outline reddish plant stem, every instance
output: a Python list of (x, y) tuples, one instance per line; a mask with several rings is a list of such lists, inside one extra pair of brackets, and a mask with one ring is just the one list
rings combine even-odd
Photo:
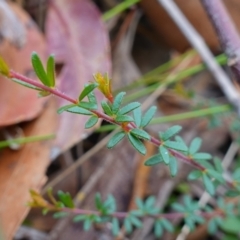
[(224, 52), (225, 52), (229, 59), (229, 64), (235, 76), (238, 83), (240, 83), (240, 38), (235, 26), (224, 5), (222, 1), (223, 0), (201, 0), (202, 4), (206, 11), (215, 29)]
[[(46, 86), (41, 83), (26, 77), (22, 75), (11, 70), (10, 73), (10, 78), (15, 78), (29, 84), (42, 89), (51, 93), (54, 95), (66, 100), (74, 104), (79, 104), (78, 100), (76, 100), (68, 96), (61, 92), (57, 89), (54, 89)], [(205, 171), (206, 169), (198, 163), (181, 153), (171, 149), (169, 149), (170, 153), (174, 156), (186, 163), (198, 169), (198, 170)], [(114, 120), (114, 119), (103, 113), (96, 110), (92, 110), (90, 111), (98, 116), (98, 117), (103, 119), (108, 122), (119, 126), (122, 127), (122, 125)], [(151, 137), (149, 141), (153, 143), (154, 145), (159, 146), (163, 143), (159, 140), (153, 137)], [(123, 129), (128, 132), (132, 129), (136, 128), (135, 124), (130, 124)]]

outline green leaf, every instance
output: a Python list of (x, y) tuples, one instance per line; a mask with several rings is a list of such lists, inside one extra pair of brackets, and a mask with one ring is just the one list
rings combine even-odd
[(115, 119), (117, 122), (133, 122), (134, 121), (132, 117), (127, 115), (117, 115)]
[(39, 91), (42, 91), (42, 89), (34, 86), (34, 85), (29, 84), (15, 78), (12, 78), (12, 82), (13, 81), (25, 87)]
[(94, 92), (92, 92), (87, 95), (89, 102), (96, 104), (97, 104), (97, 100)]
[(203, 174), (203, 182), (207, 192), (211, 195), (214, 195), (215, 191), (215, 188), (212, 181), (211, 180), (206, 174)]
[(90, 230), (92, 223), (91, 219), (87, 218), (84, 222), (83, 227), (84, 231), (86, 231)]
[(80, 95), (79, 96), (79, 101), (81, 101), (89, 94), (96, 88), (98, 87), (98, 84), (97, 83), (93, 83), (91, 84), (90, 84), (85, 87), (84, 88)]
[(72, 198), (68, 192), (66, 193), (62, 192), (64, 191), (59, 190), (57, 194), (58, 194), (58, 197), (60, 200), (64, 205), (65, 206), (69, 208), (74, 208), (74, 204)]
[(213, 157), (209, 154), (207, 153), (194, 153), (196, 154), (192, 155), (192, 158), (195, 160), (209, 160)]
[(215, 167), (218, 173), (223, 173), (224, 170), (223, 169), (221, 161), (219, 158), (216, 157), (213, 159)]
[(168, 220), (164, 218), (161, 219), (162, 225), (168, 232), (173, 232), (174, 230), (174, 228), (171, 222)]
[(186, 211), (185, 207), (177, 203), (173, 203), (172, 206), (173, 209), (179, 212), (186, 212)]
[(201, 177), (203, 173), (201, 173), (203, 172), (199, 170), (195, 170), (191, 172), (188, 176), (188, 180), (195, 180)]
[(144, 202), (142, 200), (142, 198), (141, 200), (138, 196), (135, 200), (137, 207), (141, 210), (145, 209), (144, 208)]
[(211, 234), (215, 234), (217, 230), (217, 224), (214, 218), (210, 220), (208, 224), (208, 232)]
[(103, 204), (100, 193), (96, 193), (95, 196), (95, 205), (97, 209), (97, 210), (101, 211), (103, 206)]
[(88, 217), (89, 216), (83, 215), (78, 215), (73, 218), (73, 222), (77, 223), (78, 222), (86, 220)]
[(145, 139), (146, 140), (150, 140), (150, 135), (145, 131), (141, 129), (135, 129), (137, 128), (133, 129), (130, 131), (131, 133), (132, 134), (139, 138)]
[(140, 106), (141, 106), (141, 104), (137, 102), (133, 102), (131, 103), (130, 103), (119, 110), (119, 114), (122, 115), (126, 114), (132, 111)]
[(105, 201), (103, 205), (104, 207), (107, 211), (108, 216), (110, 214), (111, 214), (116, 211), (116, 202), (114, 197), (110, 194), (109, 194), (106, 201)]
[(151, 157), (145, 161), (144, 165), (148, 166), (152, 166), (157, 164), (163, 162), (163, 159), (161, 154), (157, 154)]
[(107, 102), (103, 101), (101, 103), (102, 108), (104, 111), (108, 116), (112, 116), (113, 114), (111, 108)]
[(47, 75), (45, 71), (42, 63), (37, 53), (33, 51), (31, 59), (32, 61), (32, 65), (37, 76), (41, 81), (44, 85), (50, 87), (51, 83), (49, 80)]
[(157, 108), (158, 107), (152, 106), (144, 115), (141, 121), (141, 125), (139, 125), (143, 128), (147, 126), (152, 119), (156, 112)]
[(49, 87), (54, 87), (55, 85), (55, 62), (54, 55), (50, 55), (47, 62), (47, 75), (49, 83)]
[(51, 93), (47, 91), (43, 90), (38, 92), (38, 97), (46, 97), (50, 95)]
[(234, 171), (233, 175), (233, 179), (236, 180), (240, 180), (240, 168), (238, 168)]
[(176, 158), (172, 156), (170, 156), (169, 168), (170, 170), (171, 176), (173, 177), (177, 174), (178, 168), (178, 164)]
[(139, 128), (141, 124), (141, 117), (142, 113), (141, 112), (141, 108), (140, 107), (135, 109), (134, 108), (133, 115), (134, 121), (137, 127)]
[(112, 137), (109, 141), (107, 145), (107, 148), (111, 148), (110, 149), (114, 147), (116, 145), (125, 137), (126, 133), (124, 131), (120, 131), (122, 132), (119, 132), (112, 136)]
[(240, 219), (235, 216), (231, 217), (229, 217), (224, 219), (221, 225), (221, 227), (224, 231), (235, 234), (239, 234), (240, 232)]
[(142, 140), (140, 140), (130, 133), (127, 134), (127, 135), (130, 142), (135, 149), (139, 152), (144, 155), (146, 154), (146, 149), (144, 145), (141, 141)]
[(91, 114), (93, 113), (88, 110), (75, 105), (76, 106), (71, 107), (66, 110), (65, 111), (77, 114), (88, 115), (93, 115)]
[(240, 195), (239, 191), (233, 190), (229, 190), (228, 192), (227, 190), (226, 196), (231, 197), (236, 197)]
[(133, 225), (138, 228), (141, 228), (142, 226), (142, 222), (136, 217), (134, 215), (130, 215), (129, 218), (132, 224)]
[(77, 105), (85, 109), (90, 110), (97, 110), (97, 104), (96, 103), (88, 102), (82, 102), (84, 101), (81, 102)]
[(163, 233), (163, 229), (162, 225), (160, 221), (155, 221), (154, 228), (154, 235), (159, 238), (161, 237)]
[(165, 148), (162, 144), (159, 148), (162, 158), (166, 165), (167, 164), (168, 166), (170, 159), (169, 153), (167, 148)]
[(167, 140), (169, 141), (167, 141), (163, 143), (164, 145), (165, 146), (171, 149), (176, 149), (174, 150), (182, 151), (186, 152), (188, 150), (185, 145), (186, 144), (180, 143), (182, 142), (178, 142)]
[[(69, 104), (71, 105), (67, 105), (60, 107), (57, 111), (57, 113), (60, 114), (69, 109), (70, 108), (71, 108), (77, 105), (73, 104)], [(91, 114), (92, 116), (92, 113)]]
[(221, 183), (224, 183), (225, 181), (221, 173), (219, 173), (216, 171), (212, 169), (208, 169), (207, 171), (211, 177), (215, 178), (217, 180)]
[(57, 212), (53, 214), (53, 218), (57, 219), (62, 218), (63, 218), (69, 215), (69, 213), (65, 212)]
[(4, 61), (2, 57), (0, 57), (0, 74), (5, 75), (3, 76), (9, 77), (10, 71), (9, 67), (8, 66), (5, 61)]
[(114, 100), (113, 104), (112, 105), (112, 110), (113, 114), (115, 114), (119, 111), (123, 98), (126, 93), (125, 92), (122, 92), (118, 93)]
[(95, 115), (91, 116), (93, 117), (90, 117), (88, 121), (87, 121), (85, 125), (85, 129), (87, 129), (92, 128), (96, 123), (97, 125), (98, 119), (99, 118)]
[(168, 129), (163, 133), (161, 135), (162, 140), (165, 141), (177, 134), (177, 133), (181, 131), (182, 127), (177, 125), (175, 126), (173, 126)]
[(112, 232), (114, 236), (118, 236), (119, 232), (120, 232), (119, 221), (117, 218), (113, 218), (112, 221)]
[(148, 209), (150, 208), (151, 210), (153, 208), (156, 201), (156, 198), (154, 196), (150, 196), (146, 199), (145, 204), (145, 208)]
[(130, 234), (131, 233), (133, 229), (132, 230), (132, 226), (131, 222), (129, 218), (125, 218), (124, 221), (124, 227), (127, 233)]
[(190, 229), (192, 232), (194, 230), (195, 226), (194, 222), (192, 218), (189, 217), (184, 219), (185, 223)]
[(200, 138), (194, 138), (191, 143), (189, 149), (189, 154), (193, 155), (194, 154), (200, 149), (202, 143), (202, 139)]

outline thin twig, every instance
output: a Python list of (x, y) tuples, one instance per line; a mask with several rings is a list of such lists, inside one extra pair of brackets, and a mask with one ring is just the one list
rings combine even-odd
[(233, 22), (228, 13), (222, 1), (223, 0), (201, 0), (202, 4), (206, 11), (215, 29), (221, 45), (223, 50), (228, 57), (229, 59), (229, 64), (235, 76), (238, 83), (240, 83), (240, 37)]
[(239, 94), (235, 88), (231, 81), (226, 74), (216, 62), (212, 54), (202, 38), (183, 14), (172, 0), (158, 0), (158, 1), (170, 15), (177, 25), (182, 31), (182, 32), (186, 37), (192, 45), (198, 52), (219, 84), (222, 90), (225, 94), (230, 103), (235, 106), (239, 115), (240, 115), (240, 98)]

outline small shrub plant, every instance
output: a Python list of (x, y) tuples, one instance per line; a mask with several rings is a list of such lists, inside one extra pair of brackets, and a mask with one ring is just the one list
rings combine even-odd
[[(238, 198), (240, 191), (240, 170), (239, 168), (234, 171), (231, 179), (224, 178), (224, 172), (221, 162), (218, 158), (214, 158), (209, 154), (200, 151), (202, 140), (199, 138), (194, 138), (188, 147), (184, 140), (178, 135), (183, 127), (177, 125), (169, 128), (164, 132), (159, 132), (158, 138), (151, 136), (145, 129), (154, 116), (157, 108), (154, 105), (142, 114), (140, 102), (132, 102), (122, 106), (122, 103), (126, 93), (121, 92), (114, 96), (111, 89), (111, 82), (108, 76), (100, 73), (95, 73), (93, 81), (86, 85), (76, 100), (58, 90), (55, 86), (55, 70), (54, 56), (49, 56), (45, 69), (37, 53), (32, 53), (32, 64), (35, 72), (40, 81), (35, 81), (9, 69), (3, 59), (0, 59), (0, 73), (9, 79), (24, 86), (38, 91), (39, 96), (44, 97), (52, 94), (68, 101), (71, 104), (61, 107), (58, 111), (59, 115), (64, 111), (75, 114), (80, 114), (89, 116), (88, 121), (84, 124), (86, 129), (93, 127), (101, 119), (118, 126), (119, 130), (109, 141), (107, 145), (110, 149), (114, 147), (126, 137), (130, 144), (141, 154), (146, 155), (146, 149), (142, 141), (149, 141), (153, 144), (158, 147), (158, 153), (146, 160), (145, 166), (153, 166), (157, 164), (165, 164), (169, 169), (171, 176), (174, 177), (178, 171), (178, 160), (190, 165), (195, 169), (188, 176), (189, 180), (201, 179), (206, 190), (213, 197), (216, 189), (219, 185), (226, 187), (225, 195), (217, 200), (217, 207), (213, 209), (209, 206), (201, 207), (198, 202), (190, 198), (190, 196), (185, 196), (182, 204), (177, 203), (173, 203), (171, 207), (175, 212), (168, 213), (164, 213), (155, 206), (155, 197), (151, 196), (144, 201), (140, 199), (136, 199), (137, 209), (127, 212), (118, 212), (114, 197), (110, 195), (104, 200), (98, 192), (95, 198), (95, 204), (96, 210), (87, 210), (76, 208), (70, 194), (58, 191), (57, 198), (54, 197), (51, 190), (48, 191), (49, 200), (44, 199), (39, 193), (33, 190), (30, 191), (32, 200), (28, 205), (32, 207), (39, 207), (43, 209), (43, 214), (50, 212), (54, 212), (53, 216), (57, 218), (64, 217), (70, 214), (74, 215), (73, 222), (83, 222), (83, 228), (87, 231), (95, 224), (111, 222), (112, 230), (113, 235), (118, 236), (121, 226), (124, 226), (126, 232), (130, 234), (134, 228), (141, 228), (143, 219), (148, 217), (154, 219), (154, 232), (157, 237), (161, 237), (164, 231), (174, 232), (174, 227), (171, 220), (178, 219), (182, 219), (189, 228), (193, 230), (197, 224), (201, 224), (208, 221), (208, 227), (209, 233), (214, 234), (220, 228), (239, 232), (240, 220), (239, 221), (240, 207), (240, 202)], [(95, 90), (101, 91), (105, 98), (99, 105), (95, 96)]]

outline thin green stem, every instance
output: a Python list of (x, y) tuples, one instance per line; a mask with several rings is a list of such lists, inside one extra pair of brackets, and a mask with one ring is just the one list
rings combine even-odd
[(124, 1), (111, 9), (103, 14), (102, 17), (103, 21), (106, 21), (112, 18), (125, 10), (139, 2), (141, 1), (139, 0), (126, 0)]
[(0, 148), (2, 148), (10, 146), (12, 144), (22, 144), (34, 142), (39, 141), (47, 140), (55, 138), (55, 135), (53, 134), (49, 135), (39, 136), (33, 136), (22, 138), (18, 138), (4, 141), (0, 141)]

